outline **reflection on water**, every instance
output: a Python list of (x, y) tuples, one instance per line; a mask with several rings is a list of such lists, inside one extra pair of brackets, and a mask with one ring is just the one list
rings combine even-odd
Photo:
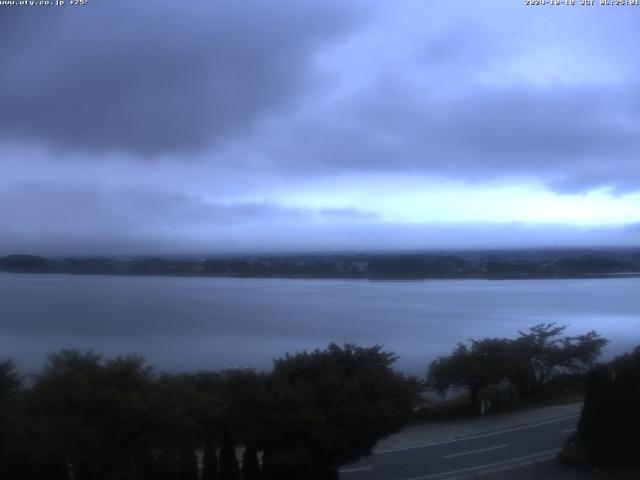
[(37, 370), (47, 352), (62, 348), (91, 348), (108, 355), (136, 352), (143, 354), (155, 365), (167, 370), (206, 369), (243, 365), (268, 368), (273, 358), (286, 352), (325, 346), (329, 342), (356, 342), (363, 345), (382, 344), (401, 355), (397, 367), (413, 373), (422, 373), (427, 363), (436, 355), (446, 353), (459, 341), (487, 336), (515, 336), (519, 330), (540, 322), (555, 322), (571, 325), (570, 331), (577, 333), (594, 328), (612, 341), (607, 353), (617, 353), (640, 343), (640, 278), (565, 280), (443, 280), (408, 282), (380, 282), (345, 280), (244, 279), (43, 275), (0, 274), (0, 357), (12, 356), (23, 370)]

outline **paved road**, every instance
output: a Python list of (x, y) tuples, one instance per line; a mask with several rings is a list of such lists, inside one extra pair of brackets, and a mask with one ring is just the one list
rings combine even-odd
[[(373, 455), (354, 464), (341, 468), (341, 480), (459, 480), (471, 478), (517, 478), (521, 480), (532, 478), (551, 478), (554, 466), (550, 465), (566, 439), (575, 429), (579, 416), (575, 413), (568, 415), (467, 436), (461, 438), (397, 448), (388, 448), (375, 451)], [(559, 478), (581, 478), (570, 473), (566, 475), (561, 471)]]

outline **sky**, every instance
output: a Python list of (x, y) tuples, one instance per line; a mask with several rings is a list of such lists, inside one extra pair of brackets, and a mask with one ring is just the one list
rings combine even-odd
[(638, 57), (640, 6), (527, 6), (516, 0), (429, 2), (422, 0), (214, 0), (134, 2), (118, 0), (90, 0), (83, 6), (0, 6), (0, 238), (0, 256), (17, 252), (49, 255), (223, 253), (581, 246), (640, 246), (640, 61)]

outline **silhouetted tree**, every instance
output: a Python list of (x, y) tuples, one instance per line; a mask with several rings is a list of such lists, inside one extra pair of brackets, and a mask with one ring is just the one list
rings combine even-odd
[(243, 454), (242, 465), (242, 480), (260, 480), (260, 468), (256, 449), (253, 445), (248, 445), (245, 449)]
[(218, 480), (218, 458), (215, 440), (213, 435), (209, 433), (206, 435), (205, 439), (203, 455), (203, 461), (202, 480)]
[(147, 403), (147, 407), (153, 418), (153, 433), (151, 445), (156, 449), (176, 452), (177, 456), (182, 450), (193, 450), (202, 443), (202, 430), (199, 420), (199, 409), (202, 403), (201, 394), (193, 387), (193, 376), (185, 374), (175, 375), (163, 374), (155, 380)]
[(535, 394), (557, 370), (575, 372), (581, 372), (586, 374), (600, 355), (602, 348), (609, 342), (594, 331), (574, 337), (562, 335), (568, 326), (558, 326), (554, 323), (541, 323), (530, 328), (528, 332), (519, 332), (520, 336), (517, 340), (517, 350), (521, 356), (527, 359), (530, 371), (526, 393)]
[(377, 441), (401, 428), (411, 415), (418, 388), (416, 381), (393, 371), (391, 367), (397, 357), (392, 353), (383, 351), (381, 347), (364, 348), (349, 344), (342, 347), (332, 344), (326, 350), (301, 353), (276, 360), (269, 382), (270, 406), (265, 412), (270, 434), (264, 444), (266, 477), (287, 478), (288, 471), (297, 478), (324, 478), (337, 467), (369, 454)]
[(612, 444), (611, 426), (612, 408), (611, 396), (612, 386), (612, 378), (609, 369), (605, 366), (599, 366), (591, 371), (588, 376), (582, 413), (578, 426), (578, 431), (588, 448), (587, 452), (591, 461), (599, 464), (602, 458), (606, 458), (609, 454), (608, 450)]
[(219, 465), (220, 463), (219, 478), (222, 480), (240, 480), (240, 469), (236, 454), (236, 446), (230, 430), (226, 429), (223, 435), (221, 447)]
[(469, 406), (471, 412), (480, 413), (480, 403), (479, 396), (481, 389), (493, 385), (497, 385), (502, 381), (516, 376), (517, 363), (513, 363), (517, 356), (514, 350), (512, 341), (504, 339), (487, 339), (472, 341), (470, 348), (460, 343), (450, 356), (441, 356), (430, 364), (427, 376), (429, 386), (444, 395), (451, 388), (457, 388), (466, 389), (469, 394)]
[[(324, 480), (337, 478), (336, 467), (370, 452), (377, 440), (399, 429), (411, 415), (418, 388), (417, 381), (393, 371), (394, 355), (377, 347), (367, 348), (331, 345), (327, 350), (299, 354), (276, 360), (272, 374), (262, 374), (247, 369), (211, 374), (155, 375), (139, 356), (104, 359), (95, 353), (66, 350), (50, 355), (30, 389), (20, 389), (20, 380), (11, 362), (0, 363), (0, 470), (3, 479), (18, 480), (147, 480), (195, 480), (198, 476), (195, 450), (204, 448), (202, 480), (239, 480), (241, 476), (235, 445), (245, 445), (243, 463), (245, 480), (261, 478), (286, 479)], [(260, 474), (257, 449), (264, 451), (265, 475)], [(216, 443), (221, 440), (220, 454), (216, 456)]]
[(270, 434), (264, 421), (265, 411), (269, 406), (269, 393), (267, 389), (267, 376), (256, 372), (251, 369), (235, 369), (225, 371), (219, 378), (219, 386), (218, 395), (220, 399), (217, 406), (220, 410), (219, 428), (232, 432), (234, 440), (241, 445), (258, 445), (264, 442), (264, 438)]
[(640, 467), (640, 452), (638, 438), (640, 427), (640, 346), (632, 353), (617, 357), (609, 366), (600, 366), (592, 370), (588, 379), (584, 405), (577, 432), (585, 445), (589, 461), (595, 464)]
[(450, 355), (439, 357), (430, 364), (427, 374), (427, 382), (428, 386), (444, 395), (451, 387), (468, 390), (470, 401), (470, 410), (476, 413), (480, 411), (480, 393), (483, 388), (496, 387), (502, 384), (517, 386), (521, 395), (534, 395), (547, 383), (549, 379), (560, 373), (586, 374), (600, 354), (607, 341), (594, 331), (575, 337), (561, 336), (566, 327), (558, 327), (552, 324), (540, 324), (530, 328), (528, 333), (519, 332), (521, 336), (515, 340), (490, 338), (479, 340), (472, 340), (469, 346), (460, 343)]
[(27, 472), (30, 460), (27, 454), (21, 437), (24, 433), (25, 426), (22, 422), (23, 412), (20, 407), (20, 399), (22, 379), (15, 369), (14, 363), (10, 360), (0, 362), (0, 478), (12, 478)]
[(15, 369), (15, 365), (12, 360), (5, 360), (0, 363), (0, 407), (7, 408), (9, 404), (13, 401), (18, 394), (19, 390), (22, 385), (22, 379)]
[(25, 478), (32, 480), (39, 480), (43, 479), (52, 480), (70, 480), (69, 467), (66, 461), (54, 452), (43, 450), (28, 457), (29, 465), (28, 470), (28, 474)]
[(198, 470), (196, 454), (194, 450), (186, 447), (180, 449), (178, 460), (178, 480), (198, 480)]
[(178, 459), (175, 451), (168, 449), (164, 449), (159, 452), (155, 467), (155, 474), (158, 480), (177, 480), (179, 468), (178, 465)]
[(151, 446), (150, 432), (153, 421), (147, 408), (147, 398), (152, 381), (151, 371), (140, 357), (124, 357), (104, 362), (101, 357), (90, 352), (84, 353), (66, 350), (49, 356), (43, 372), (36, 380), (32, 394), (32, 415), (40, 450), (53, 458), (60, 458), (73, 465), (74, 480), (98, 479), (129, 475), (138, 469), (137, 464)]

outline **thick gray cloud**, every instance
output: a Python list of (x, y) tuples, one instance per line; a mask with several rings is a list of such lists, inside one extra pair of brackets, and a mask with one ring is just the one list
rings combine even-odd
[[(640, 67), (631, 47), (640, 38), (632, 9), (599, 8), (531, 9), (495, 0), (447, 4), (410, 0), (404, 2), (261, 0), (180, 3), (161, 0), (150, 5), (114, 0), (94, 0), (84, 8), (0, 8), (0, 40), (7, 46), (0, 53), (0, 252), (129, 253), (300, 249), (304, 250), (500, 246), (610, 244), (628, 245), (638, 241), (632, 202), (640, 192)], [(469, 208), (442, 192), (422, 201), (420, 193), (441, 180), (445, 188), (477, 191), (484, 212)], [(522, 195), (521, 211), (506, 216), (497, 190), (510, 187)], [(528, 223), (542, 219), (579, 222), (582, 227)], [(520, 223), (495, 225), (492, 218), (521, 218)], [(592, 217), (578, 210), (581, 201), (594, 211)], [(591, 217), (609, 226), (587, 227)], [(449, 217), (448, 224), (419, 223)], [(540, 193), (540, 207), (530, 200)], [(491, 206), (504, 214), (492, 217)], [(603, 204), (594, 206), (592, 192)], [(475, 223), (458, 222), (478, 217)]]
[[(4, 73), (0, 76), (0, 133), (6, 140), (47, 145), (56, 150), (96, 154), (121, 151), (133, 160), (167, 154), (186, 158), (195, 153), (226, 168), (256, 166), (283, 175), (414, 171), (482, 181), (507, 176), (530, 175), (559, 191), (579, 191), (602, 186), (625, 192), (640, 187), (640, 141), (637, 132), (640, 125), (640, 72), (634, 62), (619, 81), (605, 81), (594, 74), (543, 83), (521, 76), (497, 83), (484, 81), (480, 73), (499, 77), (523, 60), (534, 64), (533, 72), (563, 78), (572, 70), (555, 59), (572, 60), (554, 52), (535, 62), (535, 49), (528, 45), (540, 33), (526, 23), (536, 19), (564, 40), (563, 45), (592, 47), (584, 33), (612, 34), (612, 26), (619, 27), (611, 40), (617, 42), (635, 35), (627, 18), (579, 17), (581, 25), (566, 12), (547, 18), (518, 9), (486, 5), (513, 21), (510, 29), (483, 11), (425, 7), (412, 1), (398, 9), (401, 22), (385, 21), (383, 4), (348, 2), (283, 2), (196, 2), (188, 8), (176, 8), (175, 2), (162, 1), (149, 8), (124, 2), (96, 2), (86, 9), (2, 9), (2, 40), (15, 46), (0, 53)], [(423, 32), (410, 38), (414, 43), (407, 45), (399, 32), (424, 22)], [(319, 69), (318, 55), (338, 57), (337, 68)], [(335, 94), (361, 76), (368, 79), (346, 94)], [(370, 11), (380, 13), (372, 26), (362, 21)], [(593, 49), (593, 63), (604, 60), (604, 51)], [(584, 61), (578, 53), (573, 61), (578, 73)], [(608, 56), (624, 60), (626, 53), (618, 50)], [(350, 52), (347, 38), (363, 47)], [(239, 150), (244, 157), (230, 156), (229, 148)], [(385, 50), (374, 50), (384, 38)]]
[(0, 92), (0, 133), (5, 139), (18, 140), (51, 146), (56, 150), (90, 153), (121, 152), (143, 157), (197, 151), (250, 129), (263, 115), (294, 105), (299, 95), (308, 93), (318, 80), (314, 67), (314, 51), (319, 45), (348, 31), (355, 21), (353, 7), (340, 1), (300, 2), (287, 0), (275, 2), (218, 0), (214, 2), (195, 1), (183, 6), (171, 1), (156, 1), (149, 5), (116, 0), (96, 1), (84, 8), (4, 8), (0, 13), (0, 38), (3, 44), (12, 46), (0, 52)]
[(290, 160), (290, 167), (334, 172), (347, 170), (392, 172), (403, 171), (429, 172), (459, 178), (484, 180), (517, 175), (537, 176), (553, 188), (564, 191), (578, 191), (603, 186), (622, 191), (640, 189), (640, 101), (625, 89), (602, 90), (596, 87), (533, 87), (524, 85), (499, 88), (493, 87), (476, 88), (450, 99), (434, 98), (395, 81), (375, 85), (371, 90), (359, 92), (349, 101), (293, 124), (286, 124), (279, 132), (268, 136), (274, 155), (283, 161)]

